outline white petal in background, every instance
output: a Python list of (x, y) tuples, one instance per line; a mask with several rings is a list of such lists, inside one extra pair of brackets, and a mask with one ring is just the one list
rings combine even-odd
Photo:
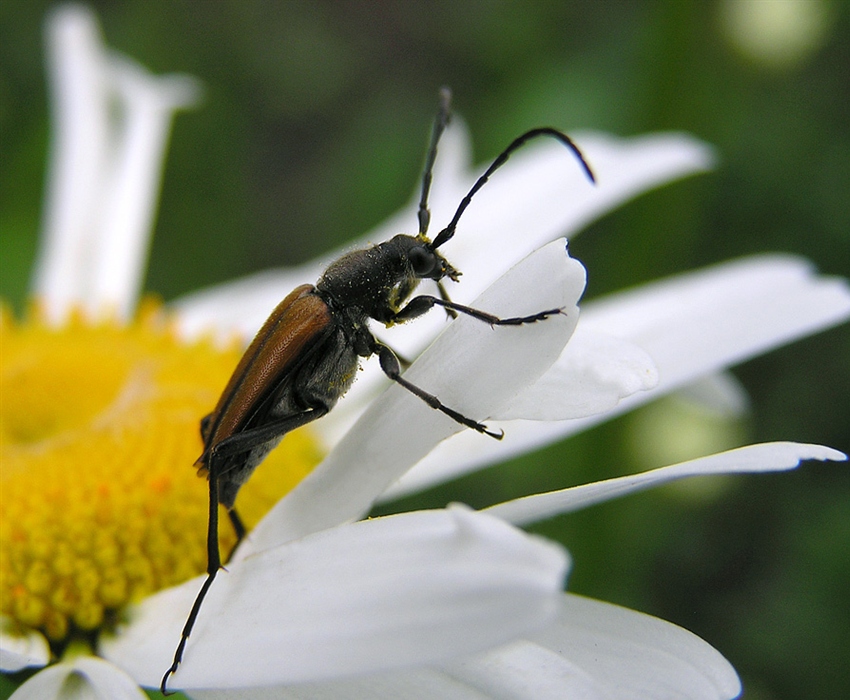
[(786, 442), (776, 442), (752, 445), (625, 477), (610, 479), (572, 488), (525, 497), (493, 506), (484, 511), (518, 525), (524, 525), (560, 514), (570, 512), (670, 482), (690, 477), (706, 475), (754, 473), (790, 470), (797, 467), (804, 460), (843, 461), (848, 457), (839, 451), (827, 447)]
[(100, 199), (102, 180), (109, 152), (109, 96), (105, 50), (101, 45), (97, 21), (90, 11), (75, 5), (62, 5), (50, 15), (46, 25), (49, 76), (51, 80), (51, 143), (45, 206), (45, 217), (34, 281), (34, 292), (48, 303), (48, 312), (54, 321), (62, 320), (69, 306), (82, 300), (81, 281), (91, 272), (87, 262), (92, 253), (92, 227)]
[(778, 345), (787, 343), (845, 319), (850, 311), (850, 289), (845, 279), (819, 276), (810, 262), (790, 255), (769, 254), (740, 259), (648, 285), (587, 304), (583, 324), (590, 330), (605, 331), (638, 343), (661, 365), (681, 368), (677, 374), (686, 372), (691, 364), (683, 355), (697, 352), (704, 365), (712, 361), (717, 366), (738, 362), (755, 353), (762, 353)]
[(42, 670), (17, 689), (8, 700), (147, 700), (148, 696), (141, 690), (133, 679), (112, 664), (91, 656), (81, 656), (72, 660), (58, 663)]
[(808, 261), (787, 255), (766, 255), (746, 258), (688, 273), (582, 304), (580, 321), (571, 342), (583, 342), (586, 333), (609, 335), (638, 345), (652, 358), (658, 370), (659, 382), (655, 388), (630, 395), (608, 412), (580, 419), (556, 422), (513, 421), (504, 423), (505, 439), (498, 445), (477, 442), (463, 432), (440, 445), (408, 473), (386, 495), (390, 498), (421, 489), (569, 436), (744, 360), (846, 320), (850, 315), (850, 288), (844, 279), (819, 276)]
[[(562, 548), (528, 535), (499, 520), (458, 506), (447, 510), (417, 512), (362, 521), (323, 532), (247, 558), (228, 567), (214, 582), (187, 646), (183, 664), (171, 680), (174, 688), (233, 688), (316, 681), (434, 662), (486, 649), (532, 631), (553, 620), (560, 606), (568, 559)], [(123, 667), (142, 685), (156, 686), (169, 662), (200, 580), (149, 597), (133, 612), (130, 625), (115, 638), (102, 642), (101, 655)], [(182, 604), (183, 616), (173, 613)]]
[(527, 387), (506, 406), (492, 416), (500, 420), (520, 419), (552, 421), (586, 417), (612, 409), (624, 398), (638, 392), (654, 388), (659, 380), (657, 369), (651, 357), (636, 344), (618, 338), (588, 332), (580, 335), (574, 334), (559, 358), (539, 380)]
[(199, 99), (200, 89), (197, 80), (185, 75), (153, 76), (142, 66), (123, 56), (112, 54), (108, 72), (113, 88), (123, 107), (123, 119), (114, 140), (111, 162), (105, 176), (104, 189), (100, 206), (99, 237), (93, 247), (90, 312), (102, 312), (102, 303), (113, 304), (120, 317), (126, 319), (134, 313), (143, 283), (165, 156), (174, 112), (192, 105)]
[[(585, 285), (585, 269), (565, 253), (563, 240), (554, 242), (537, 251), (509, 271), (473, 304), (503, 316), (523, 315), (546, 309), (563, 308), (565, 312), (540, 322), (519, 327), (495, 327), (467, 317), (457, 318), (404, 375), (408, 380), (439, 397), (444, 404), (477, 420), (483, 420), (544, 373), (560, 354), (577, 321), (577, 304)], [(237, 558), (366, 514), (378, 496), (394, 481), (445, 438), (463, 427), (400, 387), (392, 385), (378, 401), (373, 402), (326, 459), (268, 513), (236, 554)], [(479, 443), (498, 442), (471, 430)], [(550, 285), (528, 285), (532, 279), (549, 279)]]
[(675, 394), (686, 402), (699, 406), (704, 410), (717, 415), (731, 417), (740, 417), (746, 414), (750, 408), (750, 398), (745, 388), (737, 378), (730, 372), (725, 371), (706, 376), (686, 385)]
[[(571, 134), (596, 174), (596, 185), (590, 183), (572, 154), (560, 144), (549, 139), (542, 139), (525, 149), (516, 152), (477, 194), (461, 219), (455, 237), (440, 250), (464, 273), (459, 284), (451, 286), (450, 292), (461, 301), (470, 300), (486, 288), (513, 262), (560, 236), (570, 239), (591, 222), (641, 193), (685, 176), (708, 170), (714, 162), (710, 148), (692, 137), (678, 133), (652, 134), (625, 139), (593, 132)], [(437, 229), (449, 221), (465, 192), (461, 190), (445, 201), (434, 200), (432, 223)], [(471, 187), (475, 176), (469, 175), (467, 183)]]
[(55, 323), (64, 319), (72, 305), (82, 305), (93, 315), (118, 312), (124, 319), (132, 314), (142, 283), (165, 150), (174, 112), (193, 103), (199, 95), (198, 82), (187, 76), (154, 76), (141, 66), (103, 47), (95, 15), (83, 5), (72, 4), (55, 7), (46, 24), (52, 103), (52, 143), (41, 246), (34, 274), (33, 293), (44, 302), (49, 316)]

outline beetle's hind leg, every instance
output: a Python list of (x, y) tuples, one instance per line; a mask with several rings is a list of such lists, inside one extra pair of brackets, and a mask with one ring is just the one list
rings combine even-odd
[[(174, 655), (172, 664), (162, 677), (160, 688), (163, 695), (173, 694), (167, 689), (168, 678), (175, 673), (182, 660), (184, 650), (199, 613), (202, 604), (212, 584), (221, 565), (221, 560), (218, 539), (218, 514), (219, 508), (218, 477), (215, 465), (211, 463), (209, 477), (209, 506), (207, 548), (208, 557), (207, 576), (194, 602), (181, 634), (181, 638)], [(237, 520), (242, 524), (236, 515)]]
[[(293, 430), (327, 413), (327, 407), (317, 407), (312, 409), (270, 422), (263, 426), (238, 433), (223, 440), (211, 449), (207, 458), (209, 487), (209, 506), (207, 548), (208, 559), (207, 576), (195, 600), (182, 632), (180, 641), (174, 655), (172, 664), (162, 678), (160, 688), (163, 695), (170, 695), (167, 686), (168, 680), (177, 670), (182, 660), (185, 648), (196, 621), (204, 600), (222, 564), (218, 539), (218, 524), (220, 497), (220, 479), (229, 471), (225, 467), (228, 458), (246, 452), (276, 436)], [(236, 544), (229, 554), (228, 560), (246, 534), (246, 529), (237, 512), (230, 507), (227, 512), (237, 537)], [(227, 503), (228, 498), (225, 494), (225, 505), (233, 505)], [(202, 421), (202, 430), (206, 427)]]
[(374, 351), (378, 354), (381, 368), (388, 377), (427, 403), (431, 408), (440, 411), (459, 423), (491, 437), (501, 440), (504, 436), (504, 431), (495, 432), (489, 429), (485, 425), (465, 416), (457, 411), (444, 405), (438, 398), (406, 380), (402, 377), (398, 359), (389, 347), (375, 341)]

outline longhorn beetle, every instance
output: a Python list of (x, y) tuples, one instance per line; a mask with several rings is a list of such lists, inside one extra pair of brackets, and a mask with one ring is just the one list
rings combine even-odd
[[(446, 406), (435, 396), (404, 379), (397, 355), (369, 332), (368, 318), (389, 325), (413, 319), (440, 305), (451, 316), (462, 313), (492, 325), (519, 325), (541, 321), (561, 311), (553, 308), (525, 317), (502, 318), (451, 301), (441, 281), (446, 278), (457, 282), (460, 273), (436, 250), (452, 238), (459, 220), (475, 194), (515, 150), (541, 135), (555, 138), (573, 152), (591, 182), (595, 177), (579, 149), (568, 136), (553, 128), (535, 128), (514, 139), (481, 175), (461, 202), (449, 224), (431, 241), (427, 236), (430, 218), (428, 199), (438, 142), (449, 121), (450, 91), (443, 89), (427, 152), (418, 211), (419, 233), (415, 236), (400, 234), (381, 244), (345, 254), (326, 269), (316, 285), (299, 285), (276, 307), (243, 355), (212, 413), (200, 420), (203, 452), (196, 464), (200, 474), (209, 477), (208, 557), (207, 576), (189, 614), (172, 663), (162, 678), (161, 690), (166, 695), (168, 678), (176, 671), (204, 599), (221, 565), (218, 538), (218, 505), (225, 505), (239, 544), (246, 530), (234, 507), (236, 495), (258, 465), (285, 434), (327, 414), (351, 385), (360, 360), (377, 354), (381, 368), (389, 378), (457, 422), (499, 440), (504, 435)], [(436, 281), (440, 296), (422, 295), (409, 298), (422, 278)]]

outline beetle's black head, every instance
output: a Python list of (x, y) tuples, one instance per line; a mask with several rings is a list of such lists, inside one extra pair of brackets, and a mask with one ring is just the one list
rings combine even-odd
[(335, 308), (359, 309), (370, 317), (381, 322), (390, 322), (416, 287), (420, 279), (430, 279), (439, 283), (446, 277), (456, 282), (460, 274), (435, 248), (434, 244), (424, 235), (413, 236), (400, 234), (387, 241), (368, 248), (352, 251), (333, 262), (326, 270), (316, 285), (317, 289)]
[(405, 236), (410, 242), (406, 253), (407, 259), (415, 276), (421, 279), (432, 279), (438, 281), (447, 277), (453, 281), (457, 281), (461, 273), (457, 270), (436, 250), (436, 246), (425, 236), (421, 234), (415, 237)]

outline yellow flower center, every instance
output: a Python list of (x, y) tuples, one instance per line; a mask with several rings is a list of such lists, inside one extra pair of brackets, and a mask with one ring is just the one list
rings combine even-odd
[[(122, 606), (206, 571), (207, 486), (192, 466), (202, 450), (198, 420), (212, 409), (241, 353), (236, 347), (222, 350), (209, 340), (188, 344), (179, 340), (160, 311), (149, 303), (133, 324), (89, 323), (77, 317), (61, 328), (52, 328), (37, 314), (20, 324), (0, 309), (1, 356), (0, 371), (0, 611), (23, 628), (40, 629), (57, 646), (80, 634), (88, 635), (105, 625)], [(247, 527), (253, 526), (270, 507), (320, 461), (320, 449), (304, 430), (289, 434), (239, 494), (238, 507)], [(226, 516), (221, 518), (221, 549), (226, 555), (235, 540)]]

